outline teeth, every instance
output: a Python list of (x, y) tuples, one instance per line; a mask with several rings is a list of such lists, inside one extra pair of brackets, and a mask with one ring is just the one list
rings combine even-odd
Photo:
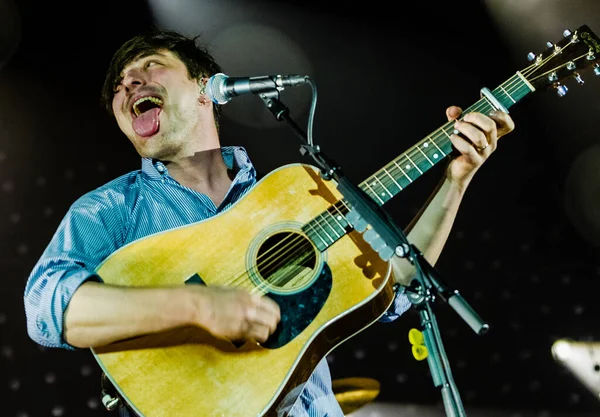
[(141, 113), (138, 108), (139, 104), (140, 104), (145, 101), (150, 101), (160, 106), (164, 105), (163, 104), (162, 100), (158, 98), (154, 97), (145, 97), (138, 99), (133, 105), (133, 109), (136, 116), (139, 116)]

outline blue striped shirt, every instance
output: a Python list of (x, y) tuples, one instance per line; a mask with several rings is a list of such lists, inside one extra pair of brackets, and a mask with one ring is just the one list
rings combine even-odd
[[(72, 296), (81, 284), (90, 279), (99, 279), (94, 272), (107, 257), (122, 246), (152, 234), (204, 220), (229, 208), (256, 184), (256, 172), (245, 150), (240, 147), (222, 147), (221, 152), (226, 165), (236, 173), (235, 177), (222, 203), (218, 208), (208, 196), (180, 184), (169, 175), (167, 168), (162, 162), (142, 157), (142, 168), (123, 175), (94, 190), (87, 193), (74, 202), (62, 220), (53, 237), (29, 276), (24, 295), (28, 334), (37, 343), (43, 346), (75, 350), (63, 339), (64, 312)], [(281, 415), (290, 412), (289, 416), (300, 417), (343, 417), (342, 412), (331, 389), (331, 378), (327, 361), (323, 359), (305, 384), (290, 392), (280, 406)], [(396, 297), (393, 307), (379, 321), (392, 321), (410, 307), (410, 301), (402, 294)]]

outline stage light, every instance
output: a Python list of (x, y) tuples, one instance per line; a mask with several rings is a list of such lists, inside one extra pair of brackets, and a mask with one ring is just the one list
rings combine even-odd
[(566, 360), (572, 355), (572, 351), (568, 341), (560, 339), (555, 342), (552, 347), (552, 352), (555, 358), (556, 359), (562, 361)]
[(552, 346), (552, 353), (555, 360), (563, 366), (600, 401), (600, 342), (588, 341), (576, 341), (564, 339), (558, 339)]

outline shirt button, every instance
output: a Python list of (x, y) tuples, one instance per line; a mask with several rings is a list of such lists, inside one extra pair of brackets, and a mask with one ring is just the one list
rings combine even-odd
[(164, 170), (165, 169), (163, 165), (159, 164), (157, 166), (157, 170), (162, 173)]

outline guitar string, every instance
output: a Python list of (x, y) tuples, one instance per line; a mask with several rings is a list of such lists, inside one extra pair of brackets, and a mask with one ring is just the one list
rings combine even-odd
[[(260, 287), (262, 287), (271, 286), (275, 284), (275, 285), (277, 284), (271, 281), (267, 281), (264, 285), (259, 285), (259, 287), (255, 289), (257, 290), (261, 290), (264, 289)], [(301, 247), (296, 249), (299, 249), (305, 247), (306, 249), (306, 247), (310, 248), (310, 245), (302, 245), (302, 242), (301, 242)], [(266, 265), (268, 266), (271, 266), (273, 262), (274, 262), (281, 259), (277, 259), (271, 260), (273, 261)], [(281, 279), (282, 280), (290, 280), (286, 277), (288, 276), (283, 275)], [(487, 107), (487, 103), (483, 102), (482, 101), (483, 107)], [(301, 235), (300, 237), (300, 241), (307, 242), (304, 239), (303, 240)], [(472, 111), (474, 111), (478, 110), (477, 106), (476, 108), (475, 106)], [(289, 244), (285, 246), (287, 247), (290, 245)], [(383, 183), (382, 185), (385, 187), (385, 186)], [(337, 207), (335, 207), (336, 209), (337, 211)], [(279, 281), (281, 280), (277, 280), (275, 281)], [(423, 158), (420, 159), (423, 160)], [(332, 241), (334, 241), (333, 238)]]
[[(545, 76), (550, 73), (556, 70), (559, 67), (555, 67), (555, 68), (549, 70), (544, 73), (538, 75), (534, 78), (532, 78), (532, 81), (534, 81), (540, 78)], [(582, 59), (587, 56), (588, 56), (588, 53), (587, 53), (578, 57), (571, 61), (575, 62)]]
[[(277, 253), (283, 253), (282, 257), (283, 256), (287, 255), (289, 253), (289, 249), (287, 252), (283, 251), (284, 249), (288, 249), (290, 245), (291, 244), (300, 243), (300, 246), (294, 245), (294, 251), (295, 251), (308, 248), (308, 249), (312, 249), (311, 245), (302, 236), (299, 236), (299, 240), (298, 238), (291, 242), (287, 242), (285, 246), (282, 248), (280, 244), (284, 242), (281, 242), (277, 245), (269, 249), (269, 251), (271, 251), (276, 248), (280, 251)], [(281, 255), (280, 257), (272, 259), (271, 258), (271, 262), (265, 264), (264, 262), (261, 266), (263, 270), (264, 269), (272, 266), (273, 263), (278, 261), (281, 260)], [(335, 203), (332, 207), (341, 215), (344, 216), (344, 213), (341, 212)], [(266, 281), (268, 282), (263, 285), (265, 286), (270, 286), (278, 284), (271, 281)], [(346, 207), (349, 211), (349, 208), (343, 200), (342, 199), (341, 203), (346, 206)], [(284, 276), (280, 279), (285, 281), (288, 277)], [(262, 286), (260, 284), (257, 290), (262, 290)], [(321, 221), (317, 219), (317, 225), (320, 225)], [(324, 218), (324, 223), (328, 223), (329, 222), (325, 219)], [(314, 231), (314, 228), (309, 223), (308, 226), (313, 228)], [(322, 236), (317, 232), (316, 232), (317, 236)], [(329, 238), (333, 241), (329, 243), (332, 243), (336, 240)], [(346, 233), (345, 229), (342, 235), (346, 234)], [(382, 185), (385, 189), (385, 184), (382, 183)], [(424, 156), (420, 160), (420, 161), (424, 160)], [(416, 159), (414, 155), (413, 154), (413, 159)], [(264, 254), (260, 256), (264, 258)], [(290, 259), (287, 259), (288, 263), (289, 263)], [(318, 216), (323, 218), (323, 215)], [(244, 274), (244, 272), (242, 272), (242, 277)], [(235, 279), (234, 280), (230, 282), (235, 282)], [(257, 264), (259, 263), (257, 258)], [(291, 259), (292, 262), (295, 259)], [(342, 236), (338, 236), (337, 236), (338, 238)], [(328, 243), (324, 241), (324, 243), (326, 243), (327, 244)], [(298, 235), (294, 236), (298, 237)], [(478, 109), (473, 109), (476, 110)], [(276, 247), (279, 246), (281, 247)], [(280, 280), (275, 280), (278, 281)]]
[[(424, 151), (419, 150), (423, 155), (423, 157), (419, 156), (421, 155), (413, 150), (417, 147), (415, 146), (405, 154), (410, 158), (407, 159), (411, 160), (409, 152), (415, 152), (416, 155), (413, 155), (413, 158), (419, 160), (416, 164), (412, 164), (418, 166), (419, 162), (423, 162), (426, 158), (431, 166), (426, 168), (428, 169), (435, 165), (430, 160)], [(512, 100), (512, 96), (506, 91), (507, 89), (511, 92), (514, 92), (523, 87), (522, 86), (515, 88), (510, 88), (516, 83), (522, 80), (520, 80), (517, 75), (514, 81), (509, 81), (505, 89), (502, 85), (501, 87), (507, 94)], [(387, 187), (382, 180), (376, 176), (379, 174), (377, 173), (372, 176), (377, 182), (379, 182), (387, 193), (389, 194), (392, 199), (393, 195), (389, 190), (389, 186), (391, 183), (386, 178), (385, 182), (389, 185)], [(534, 64), (522, 71), (523, 76), (527, 76), (536, 71), (541, 67), (540, 64)], [(492, 106), (484, 100), (481, 100), (481, 106), (477, 107), (478, 106), (472, 106), (473, 108), (472, 110), (466, 109), (465, 114), (469, 113), (469, 112), (481, 110), (487, 106), (491, 110)], [(399, 191), (403, 189), (387, 171), (386, 167), (384, 167), (383, 172), (389, 175), (392, 180), (396, 185), (399, 189)], [(551, 56), (541, 61), (542, 65), (553, 58), (553, 56)], [(336, 203), (332, 207), (336, 209), (340, 215), (344, 216), (344, 214), (338, 209)], [(345, 209), (351, 210), (342, 199), (341, 202), (347, 208)], [(382, 200), (375, 193), (374, 195), (378, 198), (382, 204), (386, 202)], [(432, 139), (432, 134), (425, 138), (425, 142), (428, 139)], [(582, 55), (574, 60), (578, 60), (584, 57), (586, 55)], [(301, 245), (301, 247), (306, 247), (310, 248), (310, 245)], [(332, 241), (332, 243), (336, 241), (327, 234)], [(445, 129), (449, 125), (447, 125), (438, 130)], [(368, 188), (374, 193), (373, 189), (369, 186)], [(562, 49), (564, 49), (571, 44), (569, 43)], [(376, 186), (376, 182), (374, 181), (372, 186)], [(321, 235), (318, 233), (316, 234), (322, 239)], [(301, 235), (300, 240), (304, 241)], [(327, 245), (328, 242), (322, 241)], [(382, 193), (382, 196), (385, 196), (385, 193)], [(368, 182), (364, 183), (368, 186)], [(319, 217), (323, 217), (322, 213)], [(317, 225), (319, 225), (319, 221), (317, 221)], [(540, 78), (539, 76), (534, 79)], [(336, 221), (340, 226), (339, 222)], [(272, 281), (270, 284), (273, 285)], [(542, 76), (546, 74), (545, 72)], [(419, 170), (421, 174), (423, 173)], [(327, 220), (324, 221), (327, 223)], [(338, 236), (339, 239), (341, 236)], [(432, 142), (436, 142), (432, 140)], [(446, 156), (444, 153), (444, 157)], [(282, 279), (286, 279), (285, 277)], [(277, 259), (273, 260), (276, 261)]]
[[(472, 109), (467, 109), (465, 112), (466, 115), (469, 112), (478, 111), (486, 107), (490, 107), (491, 108), (487, 102), (480, 99), (479, 106), (477, 102), (473, 107), (472, 105)], [(414, 153), (413, 158), (419, 160), (419, 162), (425, 161), (426, 157), (424, 156), (421, 157), (419, 153), (417, 153), (414, 151), (414, 147), (410, 150), (406, 152), (407, 156), (410, 151), (414, 152)], [(302, 242), (307, 242), (300, 234), (300, 239), (295, 239), (301, 243), (300, 248), (296, 248), (296, 250), (303, 248), (303, 247), (312, 248), (311, 244), (302, 245)], [(255, 288), (259, 290), (263, 289), (260, 287), (265, 287), (274, 285), (274, 283), (272, 282), (268, 282), (263, 285), (259, 284), (259, 286)], [(516, 91), (516, 89), (513, 89), (509, 87), (519, 80), (515, 80), (517, 81), (511, 83), (511, 84), (507, 85), (507, 88), (512, 92)], [(281, 259), (282, 256), (279, 256), (279, 258), (275, 258), (266, 266), (270, 266), (274, 262)], [(453, 122), (448, 122), (446, 125), (439, 129), (437, 130), (441, 130), (448, 127), (448, 125), (452, 123)], [(234, 279), (230, 281), (229, 282), (229, 283), (233, 283), (235, 282), (237, 277), (234, 277)], [(240, 277), (242, 277), (248, 271), (245, 271), (241, 273)], [(280, 244), (275, 246), (270, 249), (274, 249), (277, 246), (281, 246), (281, 241)], [(342, 199), (342, 203), (349, 209), (348, 207)], [(289, 246), (289, 241), (284, 248), (290, 247)], [(334, 204), (334, 208), (339, 212), (339, 210)], [(382, 182), (382, 187), (386, 188), (384, 184)], [(317, 221), (317, 225), (320, 225), (320, 221)], [(278, 248), (280, 254), (282, 248)], [(282, 281), (286, 279), (285, 275), (282, 279)], [(319, 232), (315, 233), (319, 236), (320, 236)], [(284, 251), (283, 256), (287, 255)], [(336, 240), (333, 240), (333, 238), (331, 243), (332, 243)], [(432, 164), (431, 166), (427, 168), (427, 169), (431, 168)], [(392, 184), (389, 182), (388, 180), (388, 184)], [(327, 223), (327, 220), (325, 220), (325, 223)], [(257, 265), (258, 263), (258, 258), (257, 260)], [(434, 134), (431, 134), (430, 137)], [(382, 181), (378, 179), (380, 182)], [(339, 213), (343, 215), (341, 212)], [(311, 228), (310, 224), (308, 224)], [(253, 269), (257, 269), (259, 268), (255, 268)], [(294, 235), (297, 236), (299, 235)]]
[[(269, 249), (269, 251), (275, 250), (277, 247), (279, 256), (273, 259), (273, 257), (269, 263), (265, 264), (263, 260), (261, 267), (272, 267), (272, 263), (279, 261), (287, 255), (291, 251), (282, 251), (290, 246), (290, 244), (294, 244), (294, 253), (301, 249), (307, 248), (312, 249), (312, 245), (302, 235), (296, 234), (290, 234), (290, 236), (294, 236), (296, 238), (291, 242), (287, 242), (283, 249), (281, 246), (281, 242)], [(412, 159), (414, 161), (418, 161), (413, 165), (417, 165), (427, 159), (430, 165), (427, 170), (435, 165), (431, 164), (431, 160), (427, 158), (426, 154), (421, 150), (416, 151), (415, 148), (418, 146), (414, 146), (403, 154), (410, 157), (410, 152), (413, 152)], [(465, 115), (471, 112), (474, 112), (482, 110), (487, 107), (486, 111), (492, 108), (486, 100), (482, 99), (463, 112)], [(521, 89), (524, 85), (514, 88), (514, 85), (519, 83), (520, 79), (518, 77), (514, 80), (510, 81), (504, 88), (512, 99), (511, 94)], [(447, 128), (455, 122), (449, 121), (436, 131), (429, 135), (423, 140), (421, 141), (422, 143), (431, 138), (433, 142), (433, 135), (439, 135), (439, 131)], [(276, 285), (277, 284), (270, 281), (263, 283), (256, 285), (254, 289), (259, 291), (270, 286)], [(250, 271), (244, 271), (239, 274), (228, 281), (227, 286), (234, 283), (242, 277)], [(390, 195), (388, 188), (380, 178), (376, 178)], [(332, 207), (341, 215), (345, 216), (337, 207), (335, 203)], [(450, 139), (442, 137), (442, 141), (447, 142), (441, 145), (445, 146)], [(350, 209), (344, 201), (345, 200), (339, 200), (348, 210)], [(282, 281), (288, 278), (284, 275), (281, 279), (275, 281)], [(539, 66), (531, 66), (532, 70), (536, 70)], [(389, 185), (393, 184), (388, 180), (384, 180)], [(316, 223), (320, 226), (321, 221), (317, 219)], [(328, 225), (328, 221), (325, 218), (324, 223)], [(525, 75), (527, 70), (525, 70), (521, 73)], [(308, 222), (307, 225), (315, 230)], [(322, 236), (317, 232), (315, 234), (320, 237)], [(251, 269), (258, 270), (258, 266)], [(264, 259), (266, 253), (261, 255)], [(257, 260), (257, 266), (259, 263), (259, 257)], [(291, 259), (287, 259), (287, 265)], [(336, 241), (330, 238), (332, 240), (331, 244)], [(299, 242), (300, 246), (295, 245), (295, 244)], [(448, 132), (443, 132), (448, 136)], [(376, 174), (371, 177), (376, 177), (377, 173)], [(322, 213), (321, 215), (317, 217), (323, 217)], [(395, 159), (398, 159), (403, 156), (401, 155), (400, 157)], [(423, 156), (420, 155), (422, 151)], [(342, 237), (343, 236), (338, 236), (338, 238)], [(328, 243), (323, 240), (324, 243)], [(285, 240), (287, 240), (289, 236)]]

